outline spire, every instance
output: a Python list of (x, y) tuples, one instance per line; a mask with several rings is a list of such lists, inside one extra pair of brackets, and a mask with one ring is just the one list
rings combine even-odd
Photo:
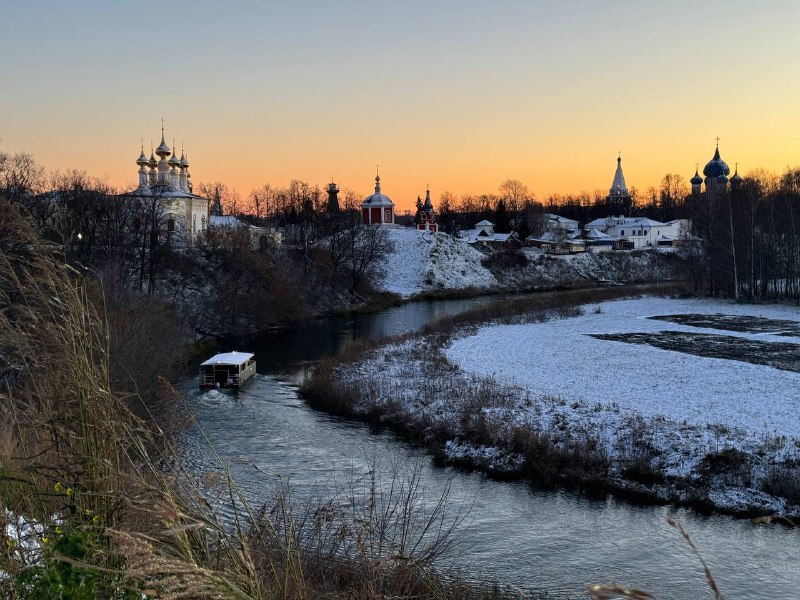
[(379, 170), (379, 165), (376, 164), (376, 175), (375, 180), (376, 184), (375, 187), (375, 191), (376, 195), (381, 193), (380, 178), (378, 168)]
[(629, 196), (625, 181), (621, 165), (621, 152), (618, 152), (617, 165), (614, 177), (610, 191), (610, 196)]
[(429, 186), (430, 185), (426, 186), (426, 195), (422, 210), (428, 212), (432, 212), (433, 210), (432, 203), (430, 197), (430, 193)]

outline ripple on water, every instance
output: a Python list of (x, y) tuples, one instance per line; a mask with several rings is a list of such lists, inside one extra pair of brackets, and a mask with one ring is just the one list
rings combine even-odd
[[(686, 510), (663, 507), (638, 507), (612, 500), (590, 500), (571, 493), (537, 491), (522, 483), (493, 482), (481, 475), (436, 467), (426, 458), (422, 476), (428, 499), (435, 498), (452, 477), (452, 500), (474, 505), (457, 551), (444, 564), (460, 568), (475, 578), (492, 578), (528, 589), (541, 589), (574, 597), (581, 594), (587, 583), (616, 582), (645, 589), (661, 599), (709, 598), (701, 566), (677, 533), (664, 522), (668, 515), (678, 519), (692, 536), (727, 597), (740, 599), (795, 598), (800, 587), (800, 534), (794, 530), (761, 526), (728, 517), (703, 517)], [(201, 427), (232, 472), (237, 483), (255, 506), (268, 501), (277, 484), (290, 480), (294, 498), (302, 503), (318, 493), (336, 489), (353, 472), (364, 474), (373, 455), (387, 462), (394, 456), (417, 457), (421, 454), (388, 432), (373, 432), (367, 427), (312, 410), (298, 396), (295, 388), (271, 377), (259, 375), (241, 391), (222, 390), (198, 391), (194, 381), (181, 385)], [(213, 470), (214, 458), (196, 427), (185, 434), (186, 461), (197, 473)], [(217, 503), (224, 518), (234, 518), (229, 506), (222, 499)]]

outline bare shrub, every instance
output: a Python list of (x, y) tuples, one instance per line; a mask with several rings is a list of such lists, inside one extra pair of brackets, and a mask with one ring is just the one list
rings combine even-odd
[(505, 248), (493, 252), (481, 260), (482, 265), (491, 270), (497, 270), (520, 269), (525, 267), (528, 263), (527, 255), (521, 249)]
[(776, 464), (768, 468), (760, 486), (763, 491), (769, 494), (786, 499), (787, 502), (795, 506), (800, 506), (800, 466), (793, 464)]
[(270, 556), (260, 556), (259, 569), (268, 570), (290, 551), (297, 551), (302, 558), (300, 566), (307, 581), (312, 583), (317, 593), (330, 593), (339, 589), (347, 589), (356, 597), (425, 597), (433, 591), (428, 586), (437, 579), (428, 569), (435, 560), (448, 552), (457, 540), (456, 534), (468, 513), (469, 507), (451, 502), (449, 482), (438, 495), (429, 496), (422, 484), (422, 464), (390, 458), (387, 465), (371, 457), (366, 472), (352, 472), (346, 483), (336, 489), (322, 489), (301, 506), (294, 503), (289, 485), (281, 486), (269, 508), (263, 509), (258, 518), (259, 522), (275, 525), (260, 527), (262, 538), (258, 547), (270, 549)]
[(714, 478), (722, 481), (730, 485), (741, 485), (746, 487), (750, 485), (752, 477), (752, 461), (749, 455), (736, 448), (731, 447), (718, 452), (710, 452), (703, 457), (697, 467), (698, 473), (707, 478)]

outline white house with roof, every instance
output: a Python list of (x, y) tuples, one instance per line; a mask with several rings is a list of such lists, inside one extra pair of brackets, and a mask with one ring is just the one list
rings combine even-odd
[(472, 245), (479, 244), (492, 247), (505, 246), (511, 246), (518, 247), (522, 244), (515, 232), (505, 233), (496, 233), (494, 230), (494, 224), (487, 220), (483, 220), (475, 224), (473, 228), (459, 231), (459, 238)]
[(268, 246), (277, 246), (282, 245), (283, 241), (282, 233), (272, 228), (268, 228), (252, 225), (243, 221), (235, 216), (231, 215), (212, 214), (209, 216), (208, 231), (229, 232), (247, 231), (250, 238), (251, 247), (256, 248)]
[[(193, 246), (208, 226), (209, 210), (207, 199), (192, 193), (188, 160), (183, 150), (179, 159), (176, 149), (170, 149), (164, 138), (164, 129), (162, 120), (162, 133), (160, 145), (152, 151), (149, 160), (144, 154), (143, 145), (136, 163), (139, 167), (138, 174), (138, 187), (134, 190), (120, 196), (156, 201), (162, 205), (163, 217), (167, 235), (174, 238), (178, 245)], [(154, 154), (160, 158), (157, 162)]]
[(483, 240), (491, 239), (494, 234), (494, 224), (487, 220), (482, 220), (473, 226), (473, 228), (459, 231), (459, 237), (471, 245)]
[(545, 231), (570, 231), (578, 229), (579, 223), (578, 221), (571, 219), (552, 213), (543, 213), (543, 223)]
[(586, 225), (585, 230), (596, 230), (609, 236), (623, 239), (633, 244), (634, 249), (669, 245), (673, 245), (678, 241), (689, 238), (689, 221), (685, 219), (677, 219), (664, 223), (644, 217), (608, 217), (594, 220)]

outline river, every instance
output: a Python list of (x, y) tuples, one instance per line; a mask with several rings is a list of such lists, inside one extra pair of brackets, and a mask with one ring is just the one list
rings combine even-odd
[[(727, 599), (787, 599), (800, 597), (800, 531), (721, 516), (702, 516), (686, 509), (632, 505), (610, 498), (595, 501), (570, 492), (538, 490), (523, 482), (510, 483), (493, 481), (480, 474), (435, 466), (432, 460), (391, 433), (310, 409), (298, 395), (297, 386), (315, 359), (338, 352), (357, 339), (376, 339), (417, 329), (438, 318), (498, 299), (490, 296), (472, 299), (413, 302), (375, 314), (326, 319), (297, 330), (276, 332), (261, 338), (247, 350), (256, 352), (259, 373), (243, 390), (198, 392), (195, 382), (186, 382), (183, 386), (200, 426), (253, 505), (268, 501), (278, 482), (290, 482), (295, 498), (307, 498), (324, 485), (332, 489), (354, 472), (366, 472), (375, 456), (384, 463), (399, 458), (421, 463), (423, 484), (429, 498), (435, 498), (450, 483), (453, 503), (472, 507), (462, 527), (456, 551), (442, 563), (462, 570), (475, 579), (494, 580), (526, 590), (544, 590), (558, 597), (581, 598), (586, 584), (614, 582), (645, 590), (660, 599), (712, 598), (699, 561), (666, 520), (668, 516), (680, 521), (702, 554)], [(200, 472), (215, 462), (197, 428), (186, 433), (186, 452), (191, 467)]]

